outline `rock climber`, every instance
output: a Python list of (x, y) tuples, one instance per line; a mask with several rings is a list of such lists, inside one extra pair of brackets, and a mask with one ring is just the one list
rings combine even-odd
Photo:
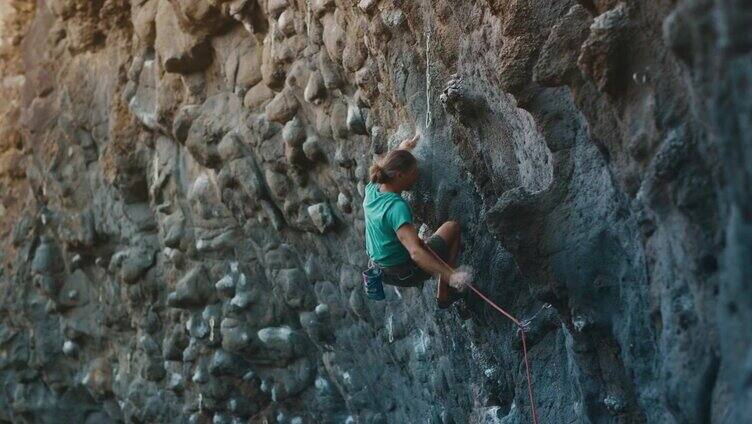
[(463, 282), (469, 279), (468, 273), (454, 269), (460, 249), (460, 224), (456, 221), (447, 221), (426, 241), (421, 240), (415, 227), (411, 207), (401, 195), (402, 191), (410, 189), (418, 179), (419, 173), (418, 161), (411, 152), (420, 136), (419, 132), (412, 138), (405, 139), (396, 149), (389, 152), (370, 168), (370, 182), (366, 185), (363, 206), (365, 221), (366, 249), (372, 264), (383, 271), (383, 283), (403, 287), (422, 287), (424, 281), (433, 276), (439, 276), (439, 281), (436, 296), (438, 308), (444, 309), (464, 296), (465, 291), (456, 289), (451, 285), (461, 287)]

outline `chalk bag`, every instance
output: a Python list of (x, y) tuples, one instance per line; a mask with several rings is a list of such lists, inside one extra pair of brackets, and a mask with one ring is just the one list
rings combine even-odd
[(383, 288), (382, 279), (383, 274), (381, 269), (377, 267), (371, 267), (362, 272), (364, 288), (367, 297), (372, 300), (384, 300), (385, 296)]

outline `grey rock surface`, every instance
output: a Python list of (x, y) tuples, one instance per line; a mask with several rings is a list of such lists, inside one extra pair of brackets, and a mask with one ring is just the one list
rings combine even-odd
[(683, 0), (672, 2), (600, 0), (526, 1), (266, 0), (11, 0), (0, 5), (0, 300), (0, 423), (526, 423), (532, 420), (521, 342), (516, 327), (474, 295), (447, 311), (436, 308), (434, 280), (418, 288), (385, 287), (385, 301), (371, 301), (364, 295), (360, 273), (367, 265), (362, 204), (368, 168), (379, 155), (419, 131), (420, 180), (407, 197), (426, 235), (451, 218), (462, 223), (462, 263), (473, 269), (475, 286), (525, 323), (535, 402), (541, 423), (742, 423), (752, 421), (752, 95), (752, 4), (744, 1)]

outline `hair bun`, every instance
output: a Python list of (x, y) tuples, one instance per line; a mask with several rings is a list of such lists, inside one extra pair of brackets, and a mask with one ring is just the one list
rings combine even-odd
[(382, 183), (386, 180), (386, 175), (384, 170), (378, 163), (374, 163), (371, 167), (369, 171), (370, 177), (371, 182), (376, 183)]

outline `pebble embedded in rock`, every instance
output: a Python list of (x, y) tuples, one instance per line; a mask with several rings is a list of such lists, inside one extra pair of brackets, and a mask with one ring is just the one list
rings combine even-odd
[(311, 136), (302, 144), (302, 149), (307, 159), (312, 162), (317, 162), (323, 160), (324, 156), (321, 146), (319, 138), (315, 136)]
[(68, 356), (74, 357), (78, 355), (78, 351), (79, 351), (78, 347), (75, 342), (68, 340), (67, 339), (63, 345), (63, 353)]
[(266, 105), (266, 114), (269, 120), (281, 123), (285, 123), (293, 117), (297, 111), (299, 105), (296, 99), (292, 93), (285, 89), (274, 97), (271, 102)]
[(312, 205), (307, 208), (308, 213), (311, 219), (318, 230), (322, 234), (334, 227), (335, 223), (335, 219), (329, 206), (325, 203), (317, 203), (319, 204)]

